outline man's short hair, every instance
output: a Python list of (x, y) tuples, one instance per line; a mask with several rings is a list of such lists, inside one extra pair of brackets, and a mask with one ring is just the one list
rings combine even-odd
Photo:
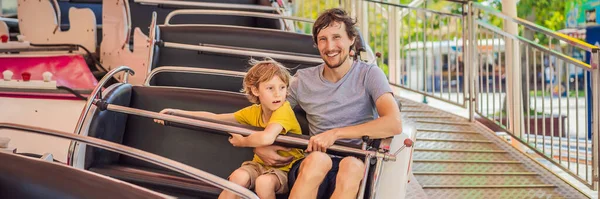
[(313, 28), (313, 39), (316, 45), (317, 43), (317, 37), (320, 31), (325, 28), (329, 27), (332, 23), (336, 22), (345, 23), (345, 30), (350, 39), (357, 37), (358, 33), (355, 27), (356, 20), (349, 16), (347, 12), (342, 9), (338, 8), (332, 8), (326, 10), (322, 13), (319, 16), (314, 23)]
[(244, 78), (243, 83), (243, 87), (242, 92), (246, 93), (246, 96), (250, 102), (256, 104), (261, 104), (257, 96), (253, 95), (252, 91), (252, 87), (258, 88), (260, 83), (266, 82), (277, 76), (289, 87), (291, 76), (287, 68), (280, 63), (270, 58), (267, 58), (261, 61), (252, 59), (249, 62), (252, 66), (248, 71)]

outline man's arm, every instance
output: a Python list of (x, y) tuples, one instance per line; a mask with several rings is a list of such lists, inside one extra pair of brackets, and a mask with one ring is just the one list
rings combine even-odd
[(283, 130), (283, 126), (277, 123), (271, 123), (262, 131), (257, 131), (246, 137), (239, 135), (231, 135), (233, 136), (230, 140), (231, 144), (237, 147), (258, 147), (267, 146), (273, 144), (275, 140), (279, 133)]
[(387, 93), (380, 96), (376, 101), (376, 107), (380, 117), (372, 121), (357, 125), (340, 128), (332, 129), (312, 137), (311, 136), (307, 150), (308, 152), (313, 151), (321, 151), (325, 152), (327, 148), (334, 144), (335, 141), (339, 139), (349, 138), (353, 139), (360, 138), (363, 136), (368, 136), (371, 138), (384, 138), (393, 136), (402, 133), (402, 125), (400, 112), (397, 104), (391, 93)]
[(360, 138), (363, 136), (368, 136), (371, 138), (384, 138), (393, 136), (402, 133), (402, 125), (400, 112), (397, 104), (391, 93), (386, 93), (378, 98), (376, 102), (376, 107), (380, 117), (376, 119), (369, 122), (353, 126), (350, 126), (337, 129), (338, 130), (334, 129), (337, 135), (338, 139), (351, 138)]

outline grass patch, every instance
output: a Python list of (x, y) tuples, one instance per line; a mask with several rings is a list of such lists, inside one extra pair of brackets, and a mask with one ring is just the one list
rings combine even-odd
[[(530, 91), (529, 95), (531, 96), (529, 97), (541, 97), (545, 96), (548, 97), (553, 95), (548, 91), (536, 90), (538, 91)], [(579, 90), (578, 92), (574, 91), (570, 91), (568, 95), (570, 96), (568, 97), (585, 97), (585, 91), (583, 90)]]
[[(538, 116), (547, 115), (545, 116), (549, 116), (551, 115), (543, 112), (539, 112), (530, 109), (529, 112), (529, 116), (533, 117), (537, 115)], [(501, 117), (499, 116), (505, 117), (507, 116), (507, 112), (505, 111), (500, 111), (495, 113), (487, 115), (487, 117)], [(527, 114), (525, 111), (524, 116), (527, 116)]]

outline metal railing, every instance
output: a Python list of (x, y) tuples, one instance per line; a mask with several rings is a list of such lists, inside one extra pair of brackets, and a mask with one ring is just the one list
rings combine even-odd
[[(470, 41), (474, 47), (471, 52), (472, 59), (471, 67), (473, 82), (472, 93), (475, 99), (473, 110), (482, 117), (495, 122), (506, 129), (510, 134), (542, 156), (593, 189), (597, 189), (597, 180), (594, 180), (597, 175), (597, 152), (593, 149), (597, 144), (598, 127), (587, 126), (590, 122), (588, 116), (594, 115), (594, 121), (598, 121), (595, 113), (590, 112), (588, 108), (598, 102), (597, 84), (585, 83), (591, 80), (597, 81), (597, 65), (599, 48), (597, 47), (518, 18), (508, 16), (492, 8), (473, 2), (470, 11), (472, 18)], [(513, 23), (523, 30), (523, 36), (512, 34), (490, 23), (492, 17), (502, 19), (504, 26)], [(591, 64), (574, 58), (574, 53), (590, 56)]]
[[(463, 41), (466, 17), (461, 14), (444, 11), (436, 11), (418, 7), (425, 1), (415, 1), (408, 5), (403, 5), (392, 3), (368, 0), (348, 1), (341, 1), (321, 1), (317, 2), (309, 1), (301, 3), (311, 5), (304, 6), (305, 10), (294, 9), (294, 14), (307, 18), (316, 18), (318, 13), (325, 9), (335, 7), (342, 7), (357, 20), (359, 29), (366, 43), (377, 56), (377, 64), (383, 69), (392, 85), (466, 108), (465, 97), (466, 85), (464, 84)], [(295, 28), (310, 34), (312, 29), (300, 27)]]
[[(378, 55), (378, 65), (387, 73), (390, 83), (405, 90), (462, 107), (468, 110), (471, 122), (477, 117), (497, 123), (515, 138), (546, 159), (595, 190), (598, 186), (598, 137), (600, 113), (592, 108), (600, 106), (599, 98), (600, 78), (598, 47), (586, 43), (519, 18), (509, 16), (493, 8), (475, 2), (446, 1), (452, 9), (440, 10), (427, 9), (426, 1), (413, 1), (412, 5), (394, 4), (400, 1), (341, 0), (321, 6), (330, 1), (307, 1), (302, 3), (313, 5), (305, 10), (294, 9), (296, 15), (314, 19), (321, 10), (332, 7), (342, 7), (357, 19), (359, 28), (366, 42)], [(503, 27), (516, 24), (512, 33)], [(298, 28), (310, 34), (310, 28)], [(498, 19), (502, 22), (498, 24), (491, 24)]]

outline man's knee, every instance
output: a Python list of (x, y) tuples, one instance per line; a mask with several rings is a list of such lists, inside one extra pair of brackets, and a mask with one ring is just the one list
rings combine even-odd
[(347, 177), (351, 177), (358, 178), (362, 179), (362, 178), (364, 174), (365, 166), (364, 162), (354, 157), (346, 157), (341, 160), (341, 161), (339, 165), (339, 173), (338, 175)]
[(325, 153), (321, 152), (311, 152), (302, 162), (300, 168), (300, 172), (306, 171), (310, 171), (312, 173), (318, 173), (323, 175), (324, 176), (332, 167), (332, 162), (331, 157)]

